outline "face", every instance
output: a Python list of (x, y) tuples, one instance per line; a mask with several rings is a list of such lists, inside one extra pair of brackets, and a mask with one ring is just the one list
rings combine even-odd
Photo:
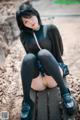
[(26, 18), (22, 17), (22, 19), (24, 26), (30, 28), (34, 30), (36, 30), (39, 26), (38, 20), (36, 16), (32, 16), (28, 18)]

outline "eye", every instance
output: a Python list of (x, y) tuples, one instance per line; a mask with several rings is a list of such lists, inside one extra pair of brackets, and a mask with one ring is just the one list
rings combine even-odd
[(26, 24), (29, 22), (27, 21), (23, 22)]

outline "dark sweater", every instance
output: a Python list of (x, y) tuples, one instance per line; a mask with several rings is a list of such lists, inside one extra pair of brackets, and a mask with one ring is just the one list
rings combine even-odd
[(34, 32), (40, 45), (42, 49), (46, 49), (49, 50), (56, 59), (57, 61), (63, 63), (62, 57), (61, 57), (63, 54), (63, 46), (62, 39), (58, 30), (56, 26), (54, 25), (41, 25), (40, 29), (37, 31), (30, 32), (30, 33), (26, 31), (25, 30), (21, 32), (20, 37), (20, 39), (25, 49), (26, 53), (30, 53), (37, 54), (39, 50), (39, 48), (38, 48), (36, 43), (35, 40), (34, 35), (33, 37), (33, 32)]

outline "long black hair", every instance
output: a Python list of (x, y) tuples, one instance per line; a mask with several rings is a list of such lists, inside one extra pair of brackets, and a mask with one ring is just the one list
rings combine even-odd
[(33, 15), (35, 15), (38, 19), (38, 21), (39, 25), (43, 25), (42, 24), (40, 17), (40, 16), (37, 10), (33, 8), (33, 6), (29, 3), (31, 2), (26, 2), (22, 3), (16, 13), (16, 18), (18, 26), (21, 32), (22, 31), (27, 30), (25, 31), (30, 32), (32, 31), (32, 29), (24, 26), (22, 19), (22, 17), (29, 17)]

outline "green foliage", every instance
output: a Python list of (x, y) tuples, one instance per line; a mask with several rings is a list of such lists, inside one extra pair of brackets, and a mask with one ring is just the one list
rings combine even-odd
[(52, 3), (61, 4), (80, 4), (80, 0), (53, 0)]

